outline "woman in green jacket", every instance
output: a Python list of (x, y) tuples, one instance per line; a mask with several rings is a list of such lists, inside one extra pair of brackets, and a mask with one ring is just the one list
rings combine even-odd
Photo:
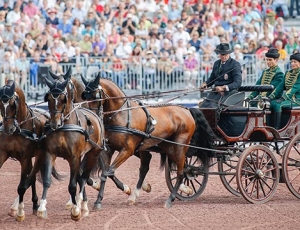
[(300, 106), (300, 53), (297, 53), (290, 56), (290, 61), (292, 69), (286, 72), (284, 78), (281, 82), (269, 96), (271, 100), (271, 108), (274, 113), (274, 128), (279, 129), (280, 127), (281, 116), (282, 108), (288, 108), (292, 109), (294, 105), (295, 106)]

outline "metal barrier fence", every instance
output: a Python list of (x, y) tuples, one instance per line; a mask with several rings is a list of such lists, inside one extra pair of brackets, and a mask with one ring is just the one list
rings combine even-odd
[[(4, 78), (15, 79), (23, 88), (26, 94), (28, 100), (40, 100), (47, 91), (47, 87), (44, 82), (44, 76), (48, 75), (49, 70), (56, 74), (61, 74), (66, 72), (71, 66), (73, 75), (80, 78), (80, 73), (88, 79), (92, 79), (100, 70), (101, 76), (110, 78), (117, 83), (120, 87), (127, 95), (142, 94), (174, 90), (179, 90), (199, 87), (210, 75), (214, 60), (208, 58), (203, 56), (196, 57), (198, 64), (196, 68), (190, 71), (184, 67), (184, 62), (180, 63), (169, 60), (165, 60), (159, 59), (155, 61), (138, 59), (134, 61), (126, 60), (122, 60), (112, 57), (110, 61), (107, 57), (94, 58), (90, 57), (81, 57), (61, 63), (48, 63), (44, 60), (40, 60), (20, 59), (16, 60), (16, 70), (11, 73), (2, 73), (1, 78), (1, 84), (4, 84)], [(259, 59), (254, 55), (245, 55), (241, 62), (243, 73), (243, 85), (254, 85), (261, 73), (266, 66), (264, 61)], [(283, 72), (288, 64), (280, 62)], [(200, 94), (189, 96), (195, 99), (200, 98)]]

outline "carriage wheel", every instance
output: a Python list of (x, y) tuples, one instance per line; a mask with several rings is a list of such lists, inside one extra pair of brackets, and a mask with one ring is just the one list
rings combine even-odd
[[(199, 197), (204, 190), (206, 186), (208, 179), (208, 162), (207, 157), (203, 160), (196, 156), (186, 157), (184, 172), (183, 184), (193, 189), (191, 194), (187, 194), (179, 190), (176, 195), (176, 198), (180, 200), (193, 200)], [(168, 188), (171, 192), (175, 185), (177, 177), (177, 169), (176, 165), (170, 165), (167, 159), (165, 170), (165, 176)]]
[(284, 180), (288, 188), (294, 196), (295, 196), (300, 199), (300, 133), (298, 134), (292, 138), (287, 147), (284, 154), (282, 164), (282, 168)]
[(279, 169), (277, 161), (274, 155), (270, 149), (263, 145), (253, 145), (244, 150), (240, 157), (237, 167), (237, 182), (239, 190), (242, 195), (245, 199), (251, 203), (259, 204), (264, 203), (270, 200), (274, 195), (279, 182)]
[(239, 191), (238, 186), (236, 182), (236, 169), (240, 154), (235, 154), (231, 156), (222, 156), (222, 157), (218, 162), (218, 170), (220, 174), (219, 176), (224, 187), (231, 193), (236, 196), (241, 196), (240, 192)]

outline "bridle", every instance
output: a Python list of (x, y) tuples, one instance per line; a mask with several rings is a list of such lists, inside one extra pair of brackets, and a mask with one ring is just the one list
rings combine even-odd
[[(101, 118), (103, 118), (103, 103), (104, 99), (108, 99), (109, 97), (106, 93), (101, 86), (102, 85), (98, 85), (98, 88), (94, 89), (92, 89), (89, 85), (87, 86), (86, 87), (85, 91), (87, 94), (91, 94), (93, 98), (94, 93), (95, 95), (95, 97), (93, 99), (97, 100), (97, 107), (95, 108), (91, 108), (89, 109), (93, 111)], [(102, 95), (103, 93), (104, 97), (103, 99)]]
[[(2, 101), (4, 108), (4, 112), (3, 121), (6, 121), (12, 119), (17, 120), (17, 116), (19, 107), (18, 104), (19, 98), (16, 92), (12, 95), (14, 96), (10, 96), (6, 94), (5, 94), (0, 97), (1, 102)], [(7, 116), (7, 109), (10, 105), (11, 100), (13, 100), (14, 106), (15, 104), (16, 109), (15, 109), (16, 111), (13, 116)]]

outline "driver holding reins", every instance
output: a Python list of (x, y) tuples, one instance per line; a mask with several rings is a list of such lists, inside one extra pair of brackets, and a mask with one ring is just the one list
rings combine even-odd
[(229, 96), (237, 92), (242, 83), (242, 71), (241, 66), (239, 62), (231, 58), (230, 55), (233, 51), (230, 47), (230, 44), (226, 43), (222, 43), (217, 46), (215, 51), (219, 56), (220, 59), (215, 62), (213, 66), (212, 72), (210, 76), (207, 81), (202, 83), (201, 89), (207, 89), (205, 88), (215, 85), (215, 92), (210, 92), (210, 93), (200, 106), (200, 108), (217, 108), (219, 103), (223, 103)]

